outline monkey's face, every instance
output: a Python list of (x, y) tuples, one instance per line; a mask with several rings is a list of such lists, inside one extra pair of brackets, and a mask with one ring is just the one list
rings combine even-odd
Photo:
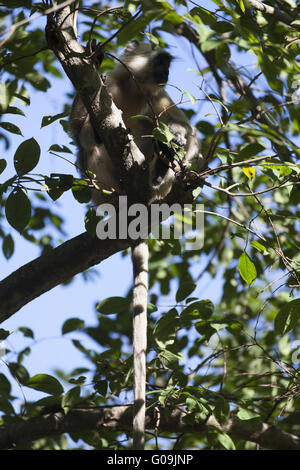
[(171, 57), (169, 53), (162, 51), (160, 51), (153, 55), (153, 56), (150, 61), (150, 70), (152, 70), (152, 73), (153, 81), (158, 84), (163, 84), (167, 82), (168, 81), (170, 62), (171, 64)]
[(135, 41), (131, 41), (126, 47), (122, 59), (137, 80), (144, 86), (146, 90), (153, 92), (158, 89), (158, 85), (163, 85), (168, 81), (169, 69), (172, 57), (168, 52), (160, 49), (153, 49), (150, 44), (142, 43)]

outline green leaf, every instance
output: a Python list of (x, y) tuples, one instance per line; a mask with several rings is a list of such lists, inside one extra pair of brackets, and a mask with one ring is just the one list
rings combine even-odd
[(67, 117), (69, 114), (68, 112), (64, 112), (53, 116), (44, 116), (42, 119), (41, 128), (45, 127), (49, 125), (57, 120), (61, 118)]
[(245, 252), (240, 256), (238, 266), (240, 275), (245, 281), (248, 285), (251, 285), (256, 280), (257, 274), (256, 269), (254, 264), (246, 253)]
[(228, 325), (228, 323), (213, 321), (215, 322), (210, 322), (210, 326), (216, 331), (218, 331), (222, 329), (227, 327)]
[(230, 49), (226, 43), (219, 45), (216, 51), (216, 58), (217, 66), (221, 67), (225, 65), (225, 64), (229, 62), (231, 54), (230, 51)]
[(99, 313), (106, 315), (117, 313), (122, 313), (128, 311), (130, 308), (131, 302), (129, 299), (121, 297), (115, 296), (116, 297), (111, 297), (106, 299), (102, 301), (97, 304), (96, 309)]
[(208, 341), (209, 341), (210, 337), (216, 333), (216, 329), (211, 327), (211, 325), (209, 321), (205, 320), (200, 320), (202, 321), (198, 321), (195, 325), (196, 330)]
[[(73, 175), (69, 174), (57, 173), (51, 173), (50, 178), (51, 182), (52, 182), (54, 187), (60, 189), (64, 191), (66, 191), (72, 188), (74, 182), (74, 178)], [(49, 184), (49, 179), (47, 182), (48, 186)]]
[(26, 327), (19, 327), (17, 331), (19, 331), (23, 333), (24, 337), (28, 337), (34, 339), (34, 333), (30, 328)]
[(21, 232), (25, 228), (29, 221), (31, 216), (31, 205), (29, 200), (27, 196), (19, 187), (11, 192), (7, 199), (6, 204), (5, 211), (7, 220), (10, 225), (17, 230)]
[(174, 135), (170, 132), (168, 126), (166, 125), (167, 124), (161, 123), (161, 127), (155, 127), (153, 130), (153, 135), (155, 139), (163, 143), (168, 144), (171, 142), (174, 137)]
[(148, 302), (147, 305), (147, 310), (148, 314), (150, 314), (157, 311), (157, 307), (155, 305), (150, 302)]
[(5, 340), (10, 334), (10, 332), (9, 331), (2, 328), (0, 328), (0, 341)]
[(20, 129), (15, 125), (11, 123), (7, 122), (2, 122), (1, 124), (0, 122), (0, 127), (2, 127), (4, 129), (8, 132), (19, 135), (22, 135), (22, 133)]
[(73, 186), (73, 182), (74, 178), (73, 175), (65, 174), (51, 174), (50, 177), (45, 177), (45, 182), (48, 188), (48, 193), (49, 195), (54, 201), (58, 199), (64, 192), (69, 190)]
[(207, 319), (213, 314), (214, 310), (214, 304), (209, 300), (203, 300), (190, 303), (181, 313), (180, 317), (182, 321), (197, 319)]
[(6, 376), (2, 373), (0, 373), (0, 392), (1, 396), (9, 396), (10, 393), (12, 388), (10, 383)]
[(86, 323), (82, 320), (78, 318), (68, 318), (64, 323), (62, 327), (62, 334), (65, 334), (70, 332), (76, 330), (84, 328), (85, 324)]
[(41, 75), (34, 70), (33, 72), (28, 73), (23, 77), (30, 82), (32, 86), (33, 86), (38, 90), (46, 92), (51, 86), (48, 80), (42, 75)]
[(154, 342), (155, 341), (159, 348), (164, 349), (168, 346), (174, 343), (176, 337), (176, 333), (179, 323), (179, 319), (178, 314), (176, 309), (172, 309), (166, 313), (159, 319), (154, 328), (153, 333)]
[(40, 146), (34, 138), (32, 138), (27, 140), (20, 144), (20, 145), (16, 151), (14, 157), (14, 164), (18, 177), (28, 173), (33, 170), (39, 161), (40, 155)]
[(101, 220), (101, 216), (97, 216), (96, 213), (96, 211), (91, 207), (90, 207), (87, 212), (85, 216), (84, 223), (85, 221), (85, 228), (88, 233), (93, 237), (96, 236), (96, 231), (98, 222)]
[(290, 23), (291, 25), (296, 26), (300, 26), (300, 20), (298, 19), (299, 20), (295, 20)]
[(195, 7), (190, 10), (190, 15), (193, 16), (196, 21), (199, 21), (200, 17), (202, 21), (202, 22), (206, 24), (211, 26), (215, 24), (216, 20), (216, 17), (213, 12), (211, 12), (208, 10), (204, 8), (199, 7)]
[(195, 290), (196, 286), (193, 282), (192, 280), (181, 280), (180, 283), (179, 287), (176, 293), (176, 302), (180, 302), (187, 298), (191, 293)]
[(182, 356), (181, 355), (177, 355), (167, 350), (161, 350), (158, 355), (161, 361), (164, 365), (166, 367), (170, 369), (176, 369), (178, 366), (178, 360), (182, 360)]
[(260, 416), (260, 415), (252, 411), (241, 408), (238, 412), (237, 415), (240, 420), (249, 420), (253, 419), (261, 417)]
[(17, 379), (20, 383), (25, 385), (29, 379), (29, 374), (26, 368), (21, 364), (13, 362), (10, 362), (8, 365), (10, 371), (13, 377)]
[(86, 379), (86, 377), (81, 375), (77, 378), (71, 378), (69, 381), (70, 384), (81, 385), (83, 385), (85, 383)]
[(240, 158), (245, 159), (243, 158), (249, 159), (254, 156), (258, 155), (259, 153), (265, 149), (265, 146), (262, 145), (258, 143), (252, 143), (248, 144), (241, 149), (239, 153), (239, 160)]
[(217, 438), (220, 443), (225, 449), (230, 450), (235, 450), (236, 448), (234, 443), (228, 434), (224, 433), (218, 433)]
[(9, 234), (3, 238), (2, 249), (4, 255), (6, 259), (9, 259), (12, 255), (14, 251), (14, 241), (11, 235)]
[(213, 413), (218, 422), (222, 425), (226, 424), (228, 420), (230, 413), (230, 407), (228, 402), (222, 397), (219, 397), (215, 405), (215, 407)]
[(144, 115), (133, 115), (135, 116), (131, 116), (130, 119), (140, 120), (144, 120), (148, 122), (153, 125), (154, 124), (153, 119), (148, 116)]
[(80, 203), (88, 203), (91, 199), (92, 193), (91, 189), (85, 181), (75, 181), (72, 187), (72, 192), (75, 199)]
[(80, 386), (76, 386), (72, 388), (62, 397), (61, 405), (66, 415), (80, 400)]
[(196, 101), (195, 97), (188, 92), (186, 91), (184, 91), (184, 95), (185, 93), (189, 98), (192, 104), (194, 104)]
[(296, 325), (300, 323), (300, 298), (293, 300), (285, 305), (284, 306), (277, 315), (274, 322), (275, 330), (278, 334), (283, 335), (289, 331), (293, 330)]
[(122, 45), (127, 43), (133, 38), (137, 37), (141, 31), (145, 31), (147, 29), (147, 25), (152, 21), (164, 17), (168, 11), (163, 11), (153, 7), (151, 9), (151, 2), (148, 7), (144, 7), (143, 14), (133, 21), (127, 23), (126, 28), (122, 29), (118, 35), (118, 44)]
[(25, 114), (20, 108), (13, 106), (8, 106), (8, 107), (5, 112), (5, 114), (13, 114), (18, 115), (25, 116)]
[(230, 23), (227, 21), (216, 21), (215, 23), (211, 25), (211, 28), (218, 33), (223, 33), (230, 32), (234, 30), (234, 26)]
[(27, 381), (26, 386), (27, 386), (36, 390), (44, 392), (50, 395), (61, 395), (64, 391), (64, 390), (62, 386), (58, 380), (54, 377), (50, 375), (46, 374), (37, 374), (32, 377)]
[(5, 169), (7, 165), (7, 163), (5, 159), (0, 159), (0, 174), (3, 173), (3, 172)]
[(64, 145), (61, 146), (57, 144), (52, 144), (48, 150), (49, 151), (57, 152), (68, 153), (72, 153), (70, 149)]
[(268, 254), (268, 253), (264, 245), (259, 242), (255, 241), (252, 241), (250, 244), (257, 250), (262, 253), (264, 254)]
[(64, 192), (63, 190), (58, 190), (60, 189), (51, 188), (53, 189), (49, 189), (48, 192), (49, 197), (54, 201), (55, 201), (61, 197)]
[(184, 18), (174, 11), (170, 11), (165, 17), (165, 21), (170, 23), (174, 25), (178, 25), (183, 23), (184, 22)]
[(100, 380), (95, 383), (94, 387), (97, 392), (104, 397), (106, 396), (108, 388), (108, 382), (105, 380)]
[(191, 396), (188, 396), (185, 401), (186, 406), (189, 411), (198, 410), (199, 410), (199, 403), (197, 399)]

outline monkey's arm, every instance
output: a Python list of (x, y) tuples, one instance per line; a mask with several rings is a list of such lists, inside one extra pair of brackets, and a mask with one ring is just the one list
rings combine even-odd
[[(197, 136), (196, 128), (191, 124), (183, 111), (175, 105), (171, 99), (165, 91), (161, 91), (158, 97), (155, 108), (155, 112), (159, 119), (167, 125), (170, 131), (174, 136), (173, 142), (179, 146), (183, 147), (185, 152), (183, 163), (187, 163), (195, 158), (201, 158), (199, 142)], [(163, 149), (168, 159), (172, 161), (175, 153), (170, 146), (168, 151), (164, 145)]]

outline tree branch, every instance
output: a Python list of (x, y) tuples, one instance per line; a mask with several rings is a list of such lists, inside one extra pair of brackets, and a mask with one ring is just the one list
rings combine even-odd
[[(122, 405), (120, 406), (73, 409), (66, 416), (62, 411), (45, 414), (34, 418), (22, 418), (17, 422), (0, 427), (0, 449), (7, 449), (49, 436), (67, 433), (83, 432), (91, 430), (131, 431), (132, 423), (132, 405)], [(159, 431), (174, 433), (200, 433), (204, 434), (212, 430), (226, 433), (234, 438), (257, 443), (263, 448), (277, 450), (300, 450), (300, 437), (280, 430), (274, 426), (254, 420), (241, 421), (235, 416), (231, 417), (225, 425), (220, 425), (212, 415), (205, 423), (197, 419), (190, 425), (183, 420), (187, 415), (183, 409), (178, 408), (171, 411), (163, 409), (159, 410), (148, 410), (146, 420), (146, 429), (156, 429), (159, 416)]]
[(113, 239), (101, 240), (86, 233), (80, 235), (71, 239), (54, 249), (50, 252), (41, 256), (21, 267), (6, 278), (0, 282), (0, 323), (7, 319), (30, 301), (56, 286), (66, 281), (75, 275), (99, 263), (113, 254), (118, 252), (127, 248), (133, 243), (128, 240)]
[(272, 16), (276, 19), (288, 25), (294, 20), (292, 17), (285, 14), (275, 9), (275, 8), (260, 1), (254, 0), (247, 0), (247, 1), (252, 8), (256, 10), (266, 14), (270, 16)]

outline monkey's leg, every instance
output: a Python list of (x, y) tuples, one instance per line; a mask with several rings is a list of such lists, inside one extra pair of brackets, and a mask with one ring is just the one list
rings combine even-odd
[(134, 384), (134, 406), (133, 429), (133, 450), (144, 450), (145, 412), (145, 399), (146, 377), (146, 359), (147, 337), (147, 311), (148, 289), (148, 242), (144, 240), (132, 249), (133, 272), (134, 276), (133, 303), (133, 362)]

